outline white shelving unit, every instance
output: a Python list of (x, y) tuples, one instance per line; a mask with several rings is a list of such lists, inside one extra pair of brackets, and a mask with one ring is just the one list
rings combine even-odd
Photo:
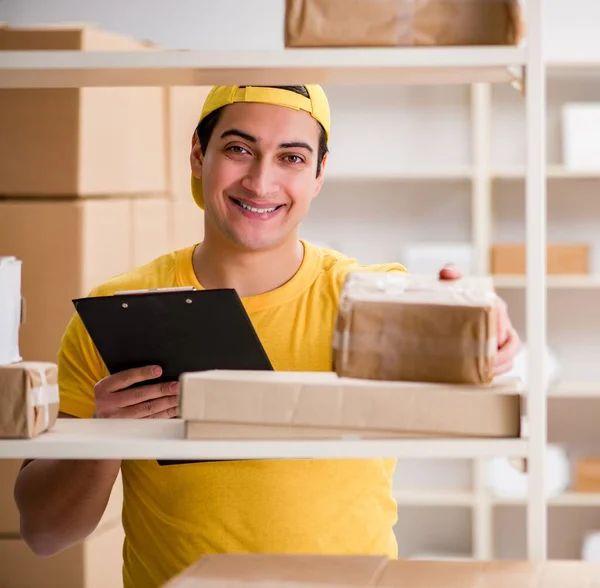
[[(480, 273), (487, 271), (486, 249), (491, 231), (489, 218), (491, 165), (484, 142), (491, 123), (489, 111), (490, 83), (526, 87), (527, 168), (522, 172), (526, 184), (528, 273), (524, 280), (530, 350), (529, 363), (531, 377), (527, 399), (529, 438), (504, 440), (432, 439), (297, 441), (184, 441), (181, 422), (125, 421), (121, 422), (60, 420), (52, 431), (33, 440), (0, 441), (0, 458), (172, 459), (390, 457), (425, 459), (473, 459), (476, 464), (495, 456), (528, 458), (530, 483), (527, 506), (527, 555), (532, 562), (547, 558), (546, 503), (544, 495), (546, 430), (546, 295), (545, 256), (546, 234), (545, 79), (542, 55), (542, 0), (528, 0), (526, 11), (528, 26), (527, 47), (356, 49), (324, 50), (290, 50), (270, 52), (211, 52), (149, 51), (127, 53), (111, 52), (0, 52), (0, 88), (44, 88), (97, 86), (171, 86), (229, 84), (276, 84), (321, 83), (326, 85), (473, 84), (474, 121), (473, 140), (474, 163), (472, 167), (437, 167), (420, 171), (368, 173), (358, 169), (350, 175), (332, 173), (331, 182), (390, 181), (466, 181), (472, 183), (473, 239), (478, 251), (477, 268)], [(440, 497), (425, 493), (397, 494), (400, 503), (473, 506), (478, 536), (483, 538), (490, 527), (487, 498), (479, 491), (472, 495), (460, 493)], [(489, 545), (479, 544), (476, 550), (480, 560), (491, 555)]]

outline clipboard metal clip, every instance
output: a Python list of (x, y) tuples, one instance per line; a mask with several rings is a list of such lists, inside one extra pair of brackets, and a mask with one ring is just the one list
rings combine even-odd
[(160, 288), (143, 289), (133, 290), (118, 291), (114, 293), (115, 296), (122, 295), (140, 295), (152, 293), (159, 293), (179, 292), (194, 291), (197, 289), (192, 286), (188, 287), (182, 287)]

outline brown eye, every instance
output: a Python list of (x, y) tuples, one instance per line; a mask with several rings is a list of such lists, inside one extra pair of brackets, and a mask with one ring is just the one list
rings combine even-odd
[(300, 164), (304, 162), (304, 160), (301, 156), (295, 155), (287, 155), (283, 158), (289, 163), (296, 164)]

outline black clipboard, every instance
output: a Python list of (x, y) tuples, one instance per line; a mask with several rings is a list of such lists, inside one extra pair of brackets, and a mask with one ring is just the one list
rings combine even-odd
[[(272, 365), (236, 291), (231, 289), (196, 290), (184, 288), (159, 290), (125, 292), (107, 296), (85, 297), (72, 300), (75, 308), (109, 372), (113, 374), (127, 369), (149, 365), (160, 365), (163, 374), (150, 383), (177, 381), (182, 373), (217, 369), (232, 370), (274, 370)], [(192, 462), (159, 461), (159, 465), (169, 465)]]

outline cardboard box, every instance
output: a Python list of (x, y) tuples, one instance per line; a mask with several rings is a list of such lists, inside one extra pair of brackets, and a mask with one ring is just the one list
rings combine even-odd
[(325, 555), (279, 555), (253, 554), (245, 555), (229, 554), (205, 556), (181, 574), (166, 584), (165, 588), (235, 588), (297, 588), (301, 586), (319, 588), (359, 587), (404, 588), (459, 588), (500, 588), (583, 588), (595, 585), (600, 575), (600, 564), (576, 561), (554, 561), (538, 563), (507, 561), (466, 562), (391, 560), (377, 556)]
[(0, 366), (20, 361), (22, 359), (19, 348), (19, 333), (22, 317), (21, 279), (22, 261), (12, 256), (0, 256)]
[(523, 35), (523, 21), (518, 0), (377, 0), (286, 0), (285, 43), (287, 47), (330, 47), (403, 46), (510, 45), (519, 44)]
[(195, 203), (190, 195), (189, 201), (181, 200), (173, 200), (171, 207), (171, 241), (173, 249), (179, 249), (202, 242), (204, 235), (204, 213)]
[(183, 374), (181, 378), (180, 415), (186, 422), (186, 437), (191, 438), (218, 436), (260, 438), (321, 438), (357, 435), (362, 437), (381, 438), (415, 436), (520, 437), (521, 403), (518, 382), (510, 381), (481, 389), (472, 387), (400, 382), (382, 382), (339, 378), (332, 372), (213, 371)]
[(397, 380), (481, 385), (491, 383), (493, 376), (493, 362), (497, 351), (495, 306), (496, 300), (491, 279), (471, 277), (455, 281), (441, 281), (435, 276), (428, 277), (400, 273), (352, 272), (344, 283), (340, 298), (333, 342), (333, 370), (342, 377), (382, 380)]
[[(11, 460), (0, 460), (0, 536), (10, 536), (17, 537), (20, 533), (20, 516), (14, 498), (14, 487), (17, 476), (24, 460), (9, 459)], [(117, 478), (102, 518), (97, 529), (112, 527), (121, 522), (123, 499), (123, 487), (120, 473)]]
[[(26, 196), (104, 196), (108, 194), (167, 193), (166, 110), (166, 90), (161, 87), (86, 87), (82, 88), (32, 89), (0, 89), (0, 194)], [(19, 28), (8, 27), (0, 29), (0, 50), (142, 51), (151, 49), (148, 45), (123, 36), (108, 33), (89, 27), (50, 26)], [(31, 172), (35, 161), (35, 173)]]
[(117, 588), (123, 587), (122, 574), (122, 555), (124, 536), (123, 528), (119, 523), (109, 527), (99, 528), (86, 540), (54, 556), (47, 558), (38, 557), (33, 554), (23, 540), (16, 538), (0, 538), (0, 587), (7, 588)]
[(193, 202), (190, 184), (191, 175), (190, 156), (193, 136), (199, 120), (203, 105), (210, 88), (205, 86), (191, 86), (189, 87), (170, 87), (167, 92), (168, 128), (167, 142), (169, 146), (168, 153), (170, 191), (175, 201)]
[[(575, 275), (588, 274), (590, 265), (590, 247), (585, 244), (549, 244), (547, 248), (547, 273), (557, 275)], [(526, 271), (526, 244), (496, 244), (491, 247), (491, 273), (497, 275), (524, 275)]]
[(27, 303), (27, 319), (20, 332), (21, 355), (27, 360), (55, 361), (63, 333), (74, 311), (71, 299), (87, 295), (91, 289), (117, 275), (130, 270), (171, 249), (169, 226), (168, 203), (166, 199), (140, 198), (112, 198), (106, 199), (38, 200), (0, 200), (0, 251), (11, 251), (23, 261), (22, 291)]
[(0, 367), (0, 438), (33, 438), (50, 429), (54, 424), (58, 414), (59, 404), (58, 379), (58, 369), (57, 364), (37, 362), (21, 362)]
[(575, 471), (575, 491), (585, 493), (600, 493), (600, 457), (589, 457), (587, 458), (579, 459), (576, 464)]

